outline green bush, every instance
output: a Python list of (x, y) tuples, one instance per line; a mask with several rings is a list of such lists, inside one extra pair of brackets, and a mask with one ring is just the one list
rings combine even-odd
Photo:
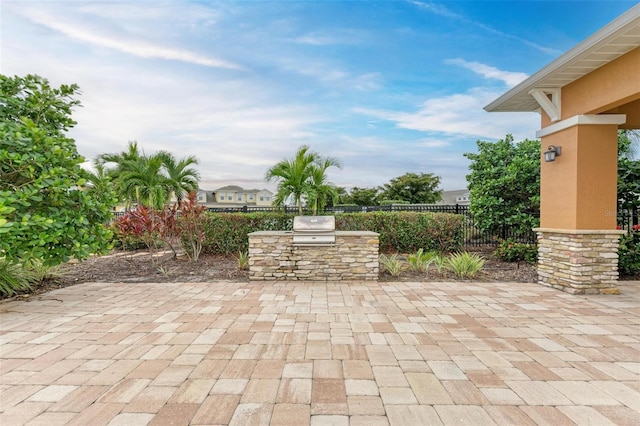
[[(404, 252), (415, 252), (420, 249), (428, 251), (447, 252), (459, 250), (461, 246), (463, 216), (443, 213), (415, 212), (368, 212), (366, 213), (348, 213), (336, 214), (336, 229), (344, 231), (371, 231), (379, 233), (380, 249), (381, 253)], [(208, 252), (229, 255), (248, 250), (248, 234), (257, 231), (273, 231), (292, 230), (294, 214), (288, 214), (280, 212), (261, 212), (259, 213), (209, 213), (205, 226), (205, 237), (204, 250)]]
[(525, 261), (532, 264), (537, 262), (538, 251), (537, 244), (518, 243), (512, 239), (508, 239), (501, 242), (493, 254), (498, 258), (504, 261), (511, 262), (516, 262)]
[(384, 253), (400, 252), (405, 253), (415, 252), (420, 249), (444, 253), (459, 250), (462, 244), (463, 235), (462, 228), (464, 217), (460, 215), (441, 213), (419, 212), (369, 212), (365, 213), (347, 213), (336, 215), (336, 229), (343, 230), (365, 230), (379, 233), (380, 251)]
[(635, 228), (628, 235), (621, 237), (618, 253), (618, 269), (621, 275), (625, 275), (629, 276), (640, 275), (640, 227)]
[(229, 255), (248, 250), (248, 233), (259, 231), (280, 230), (292, 230), (293, 215), (280, 212), (261, 212), (259, 213), (208, 213), (208, 219), (204, 225), (205, 240), (204, 245), (204, 251), (214, 253)]

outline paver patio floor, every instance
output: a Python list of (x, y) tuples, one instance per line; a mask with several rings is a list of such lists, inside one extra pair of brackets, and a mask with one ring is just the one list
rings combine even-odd
[(80, 284), (24, 300), (0, 302), (0, 425), (223, 425), (417, 425), (640, 424), (640, 282), (621, 282), (622, 295), (575, 296), (534, 284), (492, 283), (266, 283), (215, 282), (211, 283)]

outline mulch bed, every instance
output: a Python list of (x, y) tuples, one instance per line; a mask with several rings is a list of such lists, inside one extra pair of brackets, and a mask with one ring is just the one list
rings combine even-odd
[[(141, 250), (127, 252), (115, 250), (108, 255), (91, 257), (81, 262), (72, 262), (62, 265), (60, 273), (55, 277), (33, 286), (30, 292), (17, 296), (27, 298), (32, 295), (40, 294), (55, 289), (86, 282), (209, 282), (219, 280), (248, 281), (248, 271), (239, 269), (237, 258), (204, 253), (196, 263), (183, 256), (175, 258), (171, 252), (159, 252), (152, 256), (148, 251)], [(490, 250), (482, 250), (479, 252), (486, 260), (485, 266), (473, 280), (488, 282), (537, 282), (537, 277), (535, 267), (524, 262), (518, 263), (503, 262), (492, 256)], [(379, 281), (388, 282), (398, 281), (409, 282), (432, 281), (461, 281), (452, 272), (444, 270), (439, 272), (432, 268), (425, 272), (405, 270), (398, 276), (392, 276), (385, 271), (380, 272)]]

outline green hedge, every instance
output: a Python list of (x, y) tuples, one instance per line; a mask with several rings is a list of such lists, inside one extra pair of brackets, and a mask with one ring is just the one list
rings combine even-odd
[(228, 255), (248, 250), (248, 233), (259, 231), (282, 230), (291, 230), (294, 215), (277, 212), (266, 212), (264, 213), (208, 213), (209, 219), (205, 226), (205, 239), (203, 251)]
[(399, 252), (404, 253), (414, 252), (421, 248), (426, 251), (450, 252), (461, 249), (463, 238), (463, 226), (464, 216), (445, 213), (415, 212), (370, 212), (366, 213), (347, 213), (336, 215), (336, 229), (341, 230), (365, 230), (380, 233), (380, 252), (385, 253)]
[[(450, 252), (461, 249), (463, 235), (462, 228), (464, 217), (460, 215), (441, 213), (417, 212), (370, 212), (366, 213), (352, 213), (336, 214), (336, 229), (345, 231), (352, 230), (374, 231), (380, 234), (380, 251), (385, 253), (390, 252), (414, 252), (421, 248), (428, 251)], [(248, 246), (247, 233), (270, 230), (292, 230), (294, 214), (266, 212), (262, 213), (208, 213), (209, 219), (206, 225), (204, 251), (228, 255), (247, 250)]]

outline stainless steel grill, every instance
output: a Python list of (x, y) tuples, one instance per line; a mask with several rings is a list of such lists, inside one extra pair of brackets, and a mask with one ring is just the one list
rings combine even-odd
[(295, 216), (293, 224), (293, 244), (296, 246), (323, 246), (335, 244), (335, 216)]

